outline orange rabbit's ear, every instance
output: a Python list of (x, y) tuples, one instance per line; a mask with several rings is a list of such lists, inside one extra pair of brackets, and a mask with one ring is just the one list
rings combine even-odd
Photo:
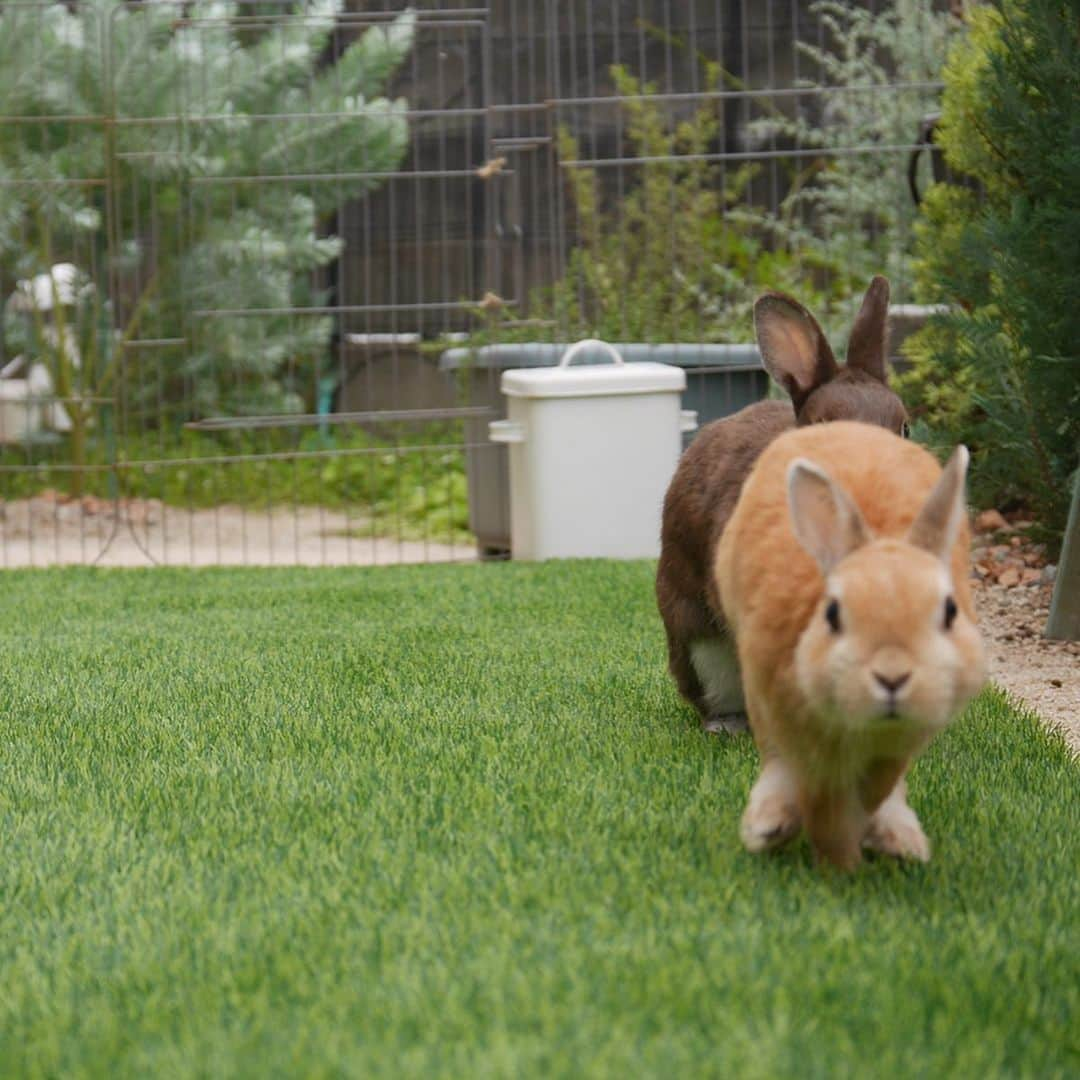
[(794, 532), (800, 543), (818, 563), (823, 573), (827, 575), (838, 562), (869, 539), (869, 532), (861, 513), (844, 490), (837, 486), (825, 472), (804, 457), (791, 461), (787, 473), (788, 501)]
[(887, 382), (886, 349), (887, 322), (890, 291), (889, 281), (884, 277), (879, 275), (873, 278), (866, 292), (851, 332), (846, 357), (847, 367), (860, 370), (882, 382)]
[(965, 511), (965, 479), (970, 455), (965, 445), (958, 445), (947, 462), (941, 475), (909, 530), (907, 539), (913, 545), (929, 551), (948, 565), (953, 545)]
[(792, 298), (780, 292), (768, 292), (759, 297), (754, 304), (755, 333), (764, 366), (774, 380), (788, 393), (797, 413), (813, 391), (836, 376), (839, 370), (830, 346), (820, 326), (808, 310)]

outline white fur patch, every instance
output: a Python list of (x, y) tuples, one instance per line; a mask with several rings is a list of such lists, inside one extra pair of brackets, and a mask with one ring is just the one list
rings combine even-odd
[(953, 585), (952, 576), (949, 567), (941, 563), (938, 568), (938, 572), (939, 588), (943, 597), (953, 592)]
[(691, 662), (702, 686), (710, 712), (721, 715), (746, 711), (741, 680), (734, 643), (727, 636), (695, 640), (690, 646)]

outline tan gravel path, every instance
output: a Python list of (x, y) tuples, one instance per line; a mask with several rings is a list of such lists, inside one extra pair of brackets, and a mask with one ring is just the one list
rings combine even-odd
[(1010, 587), (993, 584), (978, 584), (975, 589), (975, 602), (989, 657), (992, 679), (1012, 695), (1024, 702), (1051, 726), (1062, 731), (1070, 747), (1080, 755), (1080, 642), (1049, 641), (1042, 636), (1047, 618), (1052, 588), (1050, 584)]
[[(278, 507), (271, 510), (253, 510), (230, 505), (194, 510), (167, 506), (156, 500), (132, 500), (116, 504), (87, 497), (78, 502), (46, 496), (0, 503), (0, 568), (89, 564), (112, 567), (245, 565), (260, 566), (289, 566), (377, 565), (475, 560), (475, 544), (460, 542), (451, 545), (437, 538), (399, 538), (373, 534), (369, 519), (319, 507)], [(378, 532), (393, 532), (393, 522), (385, 520)]]

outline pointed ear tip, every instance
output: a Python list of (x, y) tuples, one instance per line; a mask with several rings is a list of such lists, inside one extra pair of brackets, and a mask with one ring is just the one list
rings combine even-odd
[(759, 320), (760, 316), (768, 311), (770, 307), (771, 296), (767, 293), (756, 298), (754, 302), (752, 311), (755, 324)]
[(819, 471), (808, 459), (799, 457), (789, 462), (785, 474), (785, 489), (789, 512), (794, 520), (798, 522), (798, 507), (808, 489), (807, 484), (821, 479)]
[(756, 317), (758, 313), (778, 308), (794, 309), (798, 310), (800, 306), (794, 299), (782, 292), (771, 290), (761, 294), (755, 299), (753, 309)]
[(875, 275), (868, 286), (864, 298), (864, 302), (874, 302), (887, 306), (890, 296), (890, 284), (888, 279), (882, 275)]
[(792, 460), (787, 466), (787, 482), (789, 487), (804, 475), (820, 480), (828, 480), (823, 470), (808, 458), (799, 457)]

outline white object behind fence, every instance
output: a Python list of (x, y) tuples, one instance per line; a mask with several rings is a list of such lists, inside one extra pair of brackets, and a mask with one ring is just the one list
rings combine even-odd
[[(662, 500), (681, 451), (681, 432), (696, 428), (696, 415), (680, 409), (680, 396), (686, 385), (685, 373), (675, 366), (645, 362), (626, 365), (615, 347), (589, 338), (568, 348), (557, 367), (504, 371), (500, 385), (508, 400), (507, 419), (490, 423), (490, 439), (510, 445), (512, 557), (533, 560), (576, 557), (640, 558), (658, 556)], [(571, 368), (571, 360), (583, 349), (600, 347), (610, 353), (614, 364)]]

